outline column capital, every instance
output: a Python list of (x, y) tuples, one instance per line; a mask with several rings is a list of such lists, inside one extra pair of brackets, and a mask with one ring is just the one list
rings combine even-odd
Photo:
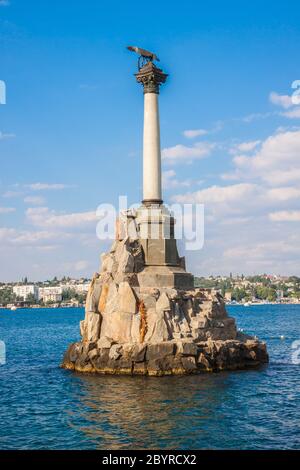
[(144, 88), (144, 93), (154, 93), (159, 94), (159, 86), (166, 81), (168, 75), (164, 73), (161, 69), (155, 66), (152, 61), (150, 61), (141, 68), (137, 74), (135, 74), (137, 82), (142, 84)]

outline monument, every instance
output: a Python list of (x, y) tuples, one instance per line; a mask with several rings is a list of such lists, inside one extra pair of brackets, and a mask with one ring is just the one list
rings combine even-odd
[(214, 291), (195, 288), (192, 274), (186, 271), (184, 258), (179, 256), (174, 231), (174, 218), (164, 205), (162, 198), (160, 132), (158, 99), (160, 86), (166, 82), (168, 76), (153, 62), (159, 59), (154, 53), (130, 45), (128, 49), (139, 54), (138, 71), (135, 75), (137, 82), (142, 85), (144, 94), (143, 175), (143, 198), (141, 206), (135, 211), (128, 211), (117, 219), (115, 240), (109, 252), (102, 255), (100, 272), (94, 274), (87, 297), (84, 320), (80, 322), (81, 341), (71, 344), (65, 354), (62, 367), (75, 371), (108, 374), (148, 375), (159, 376), (177, 374), (187, 374), (228, 369), (239, 369), (258, 366), (269, 361), (266, 345), (255, 338), (238, 332), (234, 319), (228, 316), (222, 296)]

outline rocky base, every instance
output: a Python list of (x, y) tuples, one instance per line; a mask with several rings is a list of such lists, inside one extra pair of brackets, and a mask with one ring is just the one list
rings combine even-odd
[(245, 335), (240, 335), (237, 340), (220, 340), (195, 343), (191, 342), (170, 341), (154, 344), (113, 344), (109, 347), (98, 348), (96, 343), (75, 343), (71, 344), (65, 354), (62, 366), (63, 368), (80, 372), (106, 374), (143, 375), (155, 376), (193, 374), (203, 372), (214, 372), (224, 370), (232, 370), (252, 368), (268, 362), (268, 356), (265, 344)]
[(153, 256), (160, 252), (156, 242), (152, 247), (152, 239), (146, 241), (146, 249), (138, 235), (139, 226), (133, 214), (127, 214), (117, 225), (116, 239), (109, 252), (102, 256), (102, 264), (100, 272), (94, 274), (86, 300), (85, 317), (80, 323), (81, 342), (71, 344), (65, 355), (62, 367), (81, 372), (94, 372), (106, 374), (155, 375), (188, 374), (200, 371), (215, 371), (229, 369), (240, 369), (257, 366), (268, 361), (266, 346), (255, 338), (241, 334), (237, 329), (234, 318), (228, 316), (222, 296), (214, 290), (193, 288), (192, 276), (185, 271), (183, 258), (178, 258), (176, 244), (174, 249), (176, 265), (172, 266), (147, 265), (145, 261), (145, 251), (149, 254), (153, 248)]

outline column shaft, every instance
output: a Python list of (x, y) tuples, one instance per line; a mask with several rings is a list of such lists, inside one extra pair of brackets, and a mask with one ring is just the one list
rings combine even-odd
[(146, 203), (161, 203), (162, 196), (161, 179), (161, 161), (160, 138), (159, 110), (158, 105), (158, 93), (144, 93), (144, 125), (143, 148), (143, 201)]

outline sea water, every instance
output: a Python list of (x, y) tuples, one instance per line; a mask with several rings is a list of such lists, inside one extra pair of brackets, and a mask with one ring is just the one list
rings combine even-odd
[(300, 449), (300, 361), (300, 305), (262, 305), (249, 307), (235, 306), (228, 307), (229, 313), (236, 318), (239, 328), (267, 342), (270, 359), (270, 364), (257, 370), (203, 374), (195, 376), (154, 378), (82, 375), (58, 368), (63, 354), (69, 343), (79, 339), (79, 320), (84, 317), (84, 309), (20, 309), (16, 311), (0, 310), (0, 341), (4, 341), (6, 348), (6, 360), (0, 366), (0, 449), (136, 449), (140, 448), (183, 449)]

